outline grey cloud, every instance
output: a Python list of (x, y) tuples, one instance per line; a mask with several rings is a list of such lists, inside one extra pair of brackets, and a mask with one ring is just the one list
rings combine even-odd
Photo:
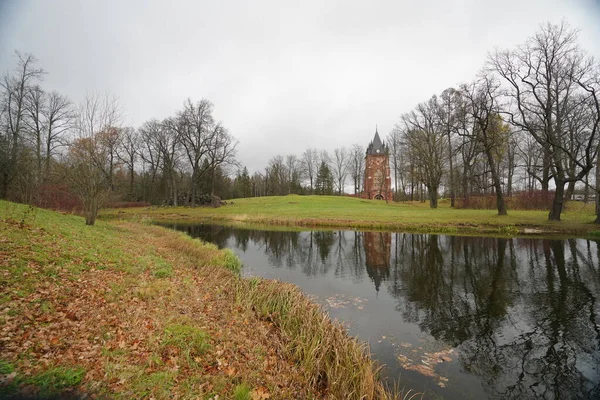
[(34, 53), (48, 73), (44, 85), (68, 95), (75, 102), (80, 101), (86, 91), (110, 91), (119, 97), (126, 115), (126, 123), (135, 126), (150, 118), (163, 118), (175, 112), (187, 97), (194, 99), (209, 98), (215, 105), (215, 114), (240, 142), (240, 161), (252, 170), (262, 168), (270, 157), (277, 154), (300, 153), (309, 146), (327, 149), (355, 143), (368, 144), (377, 123), (383, 136), (391, 130), (399, 115), (435, 93), (472, 78), (494, 46), (512, 47), (533, 33), (541, 22), (565, 19), (572, 25), (581, 29), (581, 43), (590, 52), (599, 55), (598, 7), (588, 0), (568, 1), (555, 0), (507, 1), (502, 2), (426, 0), (418, 2), (313, 1), (303, 2), (260, 1), (188, 1), (15, 1), (0, 3), (0, 72), (13, 67), (13, 49)]

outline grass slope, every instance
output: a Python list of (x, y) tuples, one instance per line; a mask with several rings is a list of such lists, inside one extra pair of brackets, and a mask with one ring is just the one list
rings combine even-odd
[(218, 398), (254, 399), (281, 398), (390, 398), (377, 379), (375, 369), (364, 346), (349, 338), (342, 327), (332, 322), (294, 286), (273, 281), (239, 278), (239, 261), (232, 253), (166, 229), (129, 222), (99, 222), (93, 227), (85, 226), (82, 218), (0, 201), (0, 397), (29, 396), (37, 398), (88, 395), (115, 398)]
[(471, 210), (450, 208), (448, 200), (441, 200), (439, 209), (429, 209), (428, 203), (408, 202), (399, 203), (360, 199), (348, 197), (324, 196), (291, 196), (236, 199), (226, 206), (218, 208), (203, 207), (199, 208), (143, 208), (112, 210), (107, 210), (102, 214), (106, 218), (115, 217), (160, 220), (187, 221), (191, 220), (236, 223), (315, 227), (344, 227), (360, 229), (382, 229), (415, 232), (510, 235), (533, 233), (525, 230), (533, 228), (548, 233), (578, 235), (585, 235), (599, 230), (599, 226), (592, 224), (595, 218), (593, 205), (573, 202), (563, 214), (562, 221), (547, 221), (547, 211), (517, 211), (509, 210), (509, 216), (498, 216), (494, 210)]

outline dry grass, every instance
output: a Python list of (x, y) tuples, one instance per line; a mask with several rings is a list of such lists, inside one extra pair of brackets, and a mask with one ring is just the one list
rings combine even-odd
[(364, 343), (360, 343), (348, 336), (344, 328), (338, 323), (332, 322), (319, 307), (306, 298), (296, 286), (274, 281), (254, 279), (250, 280), (239, 280), (237, 288), (237, 302), (247, 307), (254, 309), (260, 318), (271, 322), (280, 329), (291, 355), (301, 366), (310, 384), (324, 391), (334, 398), (361, 399), (383, 399), (391, 397), (384, 389), (377, 377), (377, 371), (369, 356), (369, 351)]

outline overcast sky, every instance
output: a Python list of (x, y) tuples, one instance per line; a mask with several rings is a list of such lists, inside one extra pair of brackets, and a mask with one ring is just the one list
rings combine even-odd
[(600, 2), (596, 0), (522, 0), (318, 1), (86, 1), (0, 0), (0, 73), (15, 66), (14, 50), (32, 53), (47, 72), (43, 86), (68, 95), (73, 102), (79, 103), (86, 92), (110, 92), (118, 96), (125, 114), (125, 124), (136, 126), (151, 118), (163, 118), (174, 114), (188, 97), (194, 100), (206, 98), (214, 103), (214, 114), (239, 141), (239, 160), (252, 171), (263, 168), (271, 156), (302, 153), (308, 147), (327, 149), (359, 143), (365, 145), (372, 139), (376, 123), (383, 138), (388, 134), (402, 113), (409, 111), (418, 103), (447, 88), (472, 79), (493, 47), (512, 47), (524, 41), (545, 21), (559, 22), (563, 19), (580, 30), (580, 43), (590, 53), (600, 57)]

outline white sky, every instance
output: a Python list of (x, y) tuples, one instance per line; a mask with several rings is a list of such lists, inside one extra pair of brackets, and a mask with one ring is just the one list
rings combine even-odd
[(418, 103), (447, 88), (472, 79), (493, 47), (514, 47), (536, 31), (540, 23), (566, 21), (580, 30), (580, 43), (588, 51), (600, 58), (600, 2), (596, 0), (529, 0), (313, 1), (86, 1), (0, 0), (0, 73), (15, 66), (14, 50), (33, 53), (47, 72), (43, 85), (47, 90), (55, 89), (79, 103), (87, 91), (109, 91), (119, 97), (125, 116), (125, 124), (136, 126), (153, 117), (160, 119), (174, 114), (188, 97), (196, 100), (207, 98), (215, 104), (214, 114), (239, 141), (239, 160), (252, 171), (263, 168), (273, 155), (301, 154), (309, 146), (328, 150), (357, 143), (365, 145), (372, 139), (376, 123), (383, 139), (402, 115)]

